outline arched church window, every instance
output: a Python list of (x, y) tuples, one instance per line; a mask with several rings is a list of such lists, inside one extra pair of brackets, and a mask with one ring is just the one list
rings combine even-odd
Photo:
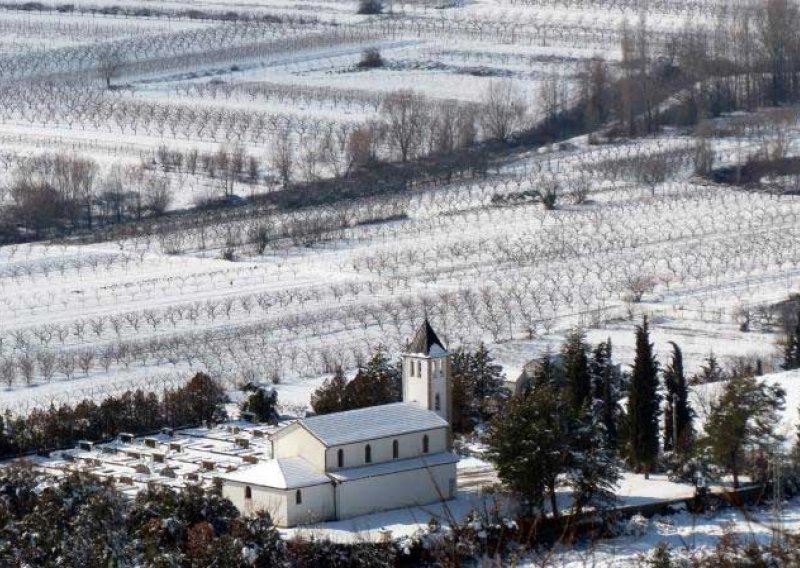
[(371, 463), (372, 459), (371, 452), (371, 447), (368, 443), (365, 447), (365, 463)]
[(397, 459), (399, 456), (399, 444), (397, 440), (393, 440), (393, 459)]
[(302, 493), (300, 489), (298, 489), (297, 488), (295, 497), (296, 499), (296, 504), (302, 504)]
[(344, 464), (344, 458), (343, 449), (339, 448), (337, 452), (337, 467), (341, 468)]
[(441, 409), (441, 401), (440, 394), (436, 392), (435, 396), (435, 400), (434, 405), (436, 411), (442, 410)]
[(423, 453), (428, 453), (429, 451), (429, 439), (428, 435), (424, 435), (422, 440), (423, 444)]
[(250, 486), (246, 486), (245, 489), (245, 499), (252, 499), (252, 490)]
[(419, 361), (417, 361), (417, 376), (420, 377), (421, 377), (421, 362)]

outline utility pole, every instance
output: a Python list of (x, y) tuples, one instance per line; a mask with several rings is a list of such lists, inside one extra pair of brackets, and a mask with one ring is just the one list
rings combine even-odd
[(672, 399), (672, 451), (677, 453), (678, 445), (678, 415), (677, 411), (678, 405), (678, 394), (673, 392)]
[(782, 474), (781, 470), (782, 466), (782, 462), (781, 455), (779, 450), (775, 450), (772, 457), (773, 481), (773, 512), (774, 516), (773, 529), (773, 539), (780, 543), (783, 538), (782, 505)]

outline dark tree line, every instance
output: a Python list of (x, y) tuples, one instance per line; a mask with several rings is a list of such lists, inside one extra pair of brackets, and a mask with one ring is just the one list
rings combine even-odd
[(131, 500), (116, 490), (110, 482), (100, 480), (88, 474), (75, 472), (57, 479), (18, 465), (1, 470), (0, 479), (0, 565), (9, 567), (34, 566), (83, 566), (87, 567), (122, 566), (166, 566), (186, 568), (219, 567), (261, 567), (324, 566), (381, 567), (394, 565), (396, 550), (392, 543), (335, 544), (326, 539), (283, 539), (266, 512), (250, 517), (242, 516), (230, 501), (222, 497), (216, 488), (204, 489), (193, 484), (179, 490), (155, 485), (141, 491)]
[(325, 414), (397, 402), (402, 399), (401, 373), (397, 365), (392, 364), (382, 349), (378, 350), (364, 367), (360, 368), (353, 380), (347, 381), (341, 368), (337, 368), (333, 377), (327, 380), (311, 395), (311, 406), (316, 414)]
[[(616, 454), (617, 423), (621, 412), (619, 405), (621, 375), (611, 360), (612, 349), (610, 341), (600, 344), (593, 350), (585, 342), (583, 332), (575, 331), (569, 334), (558, 358), (546, 353), (538, 362), (530, 380), (523, 393), (512, 398), (503, 410), (492, 421), (488, 438), (491, 459), (496, 465), (500, 479), (521, 499), (529, 515), (544, 514), (546, 501), (555, 518), (560, 515), (555, 491), (564, 482), (572, 489), (572, 511), (578, 513), (587, 507), (606, 508), (615, 502), (613, 490), (620, 474), (620, 463)], [(607, 429), (606, 421), (614, 425)]]
[(26, 417), (16, 417), (8, 413), (0, 419), (0, 457), (9, 457), (36, 450), (72, 447), (80, 440), (101, 440), (111, 438), (122, 432), (138, 435), (152, 432), (166, 426), (176, 428), (215, 422), (225, 419), (223, 404), (227, 398), (223, 389), (208, 375), (199, 372), (184, 387), (166, 390), (160, 399), (153, 393), (140, 390), (126, 392), (121, 395), (109, 397), (99, 403), (89, 400), (85, 400), (73, 406), (65, 404), (44, 409), (34, 409)]

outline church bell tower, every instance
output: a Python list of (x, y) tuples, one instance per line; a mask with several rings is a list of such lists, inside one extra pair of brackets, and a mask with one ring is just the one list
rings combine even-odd
[(434, 331), (426, 318), (402, 356), (402, 377), (403, 401), (415, 404), (437, 413), (450, 424), (452, 415), (451, 398), (450, 363), (449, 353)]

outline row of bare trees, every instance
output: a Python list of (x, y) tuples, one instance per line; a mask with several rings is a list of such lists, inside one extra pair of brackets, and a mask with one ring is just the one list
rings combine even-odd
[(146, 214), (162, 214), (170, 206), (172, 195), (169, 180), (163, 176), (146, 171), (143, 167), (114, 164), (104, 176), (95, 160), (64, 154), (44, 154), (21, 160), (6, 191), (11, 196), (12, 204), (1, 211), (2, 238), (12, 241), (20, 236), (40, 238), (54, 231), (70, 230), (84, 228), (91, 230), (98, 223), (120, 221), (124, 217), (140, 218)]

